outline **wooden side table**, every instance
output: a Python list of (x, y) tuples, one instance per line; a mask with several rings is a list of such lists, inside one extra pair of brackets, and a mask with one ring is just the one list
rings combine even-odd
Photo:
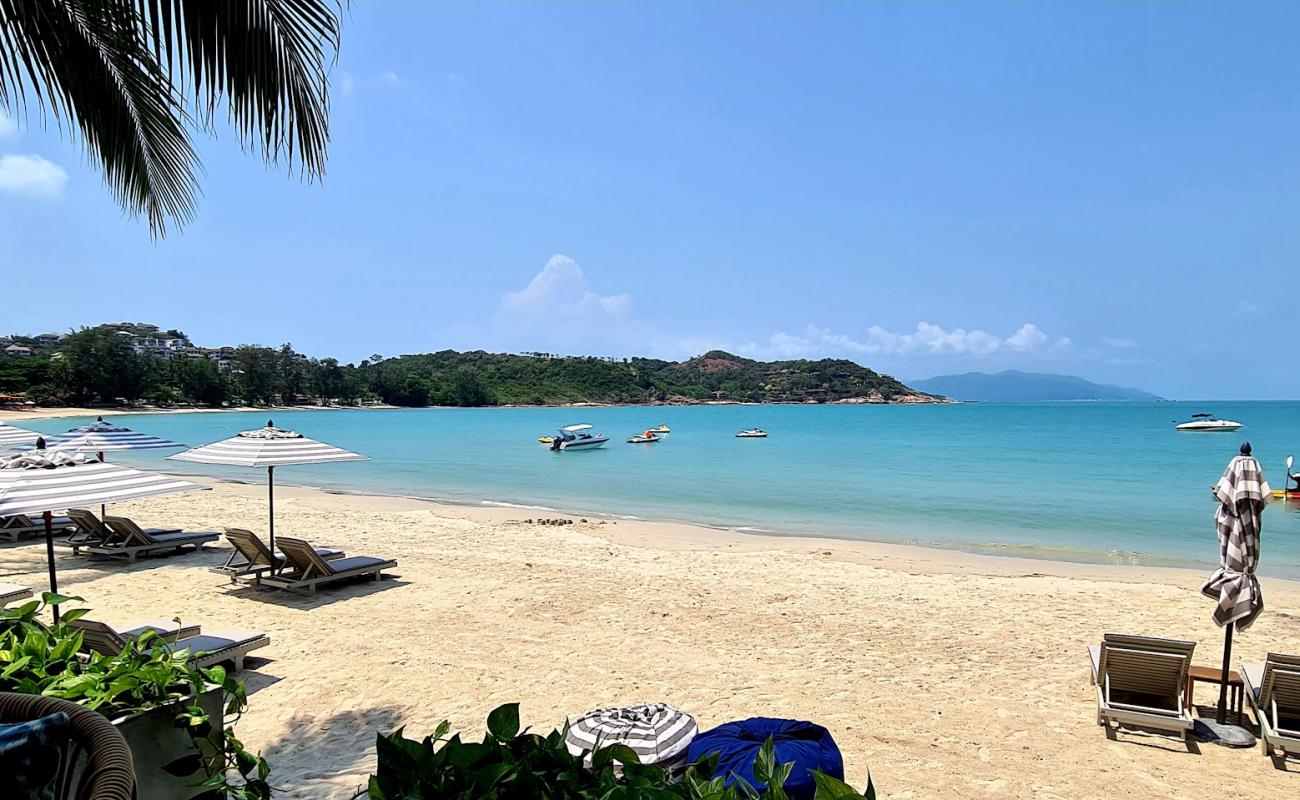
[[(1220, 668), (1200, 666), (1195, 666), (1190, 667), (1184, 694), (1184, 706), (1192, 709), (1194, 683), (1199, 682), (1213, 683), (1217, 686), (1222, 684), (1222, 672)], [(1237, 725), (1241, 727), (1243, 720), (1244, 686), (1240, 674), (1236, 671), (1229, 671), (1229, 683), (1231, 702), (1231, 708), (1236, 714)]]

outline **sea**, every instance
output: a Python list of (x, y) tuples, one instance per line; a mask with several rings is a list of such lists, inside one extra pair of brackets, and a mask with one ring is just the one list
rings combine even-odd
[[(343, 492), (399, 495), (462, 504), (518, 507), (522, 517), (560, 510), (588, 516), (678, 521), (754, 533), (812, 535), (915, 544), (973, 552), (1106, 564), (1210, 568), (1219, 558), (1210, 490), (1243, 441), (1250, 441), (1274, 489), (1284, 487), (1286, 456), (1300, 453), (1300, 402), (1060, 402), (1036, 404), (864, 405), (734, 405), (667, 407), (365, 409), (129, 415), (117, 419), (134, 429), (193, 445), (215, 441), (267, 422), (367, 455), (367, 462), (279, 468), (276, 481)], [(1300, 502), (1278, 502), (1264, 512), (1261, 574), (1300, 580)], [(266, 476), (254, 470), (164, 461), (166, 450), (111, 454), (113, 460), (144, 467), (260, 484)], [(591, 423), (611, 441), (598, 450), (553, 452), (536, 439), (575, 423)], [(1245, 423), (1236, 433), (1176, 433), (1173, 421), (1206, 411)], [(67, 418), (13, 422), (51, 434), (92, 420)], [(657, 444), (626, 444), (626, 437), (664, 423), (673, 431)], [(765, 439), (737, 439), (736, 431), (759, 426), (771, 434)]]

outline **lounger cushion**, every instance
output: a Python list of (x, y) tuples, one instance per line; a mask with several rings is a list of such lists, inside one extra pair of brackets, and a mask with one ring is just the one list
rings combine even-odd
[(329, 565), (336, 572), (342, 572), (393, 563), (391, 560), (376, 557), (364, 556), (354, 556), (330, 561)]
[(66, 713), (60, 712), (35, 720), (13, 724), (0, 725), (0, 796), (9, 800), (43, 800), (55, 798), (55, 785), (63, 750), (70, 737), (69, 718)]
[(734, 786), (741, 780), (761, 792), (767, 787), (755, 779), (753, 768), (760, 749), (768, 738), (774, 739), (776, 764), (793, 763), (794, 767), (784, 788), (792, 800), (813, 800), (816, 786), (811, 772), (815, 770), (841, 780), (844, 776), (842, 756), (828, 730), (812, 722), (765, 718), (753, 718), (725, 724), (697, 736), (688, 748), (686, 761), (694, 762), (712, 753), (720, 754), (714, 777), (724, 777), (727, 786)]
[(238, 650), (263, 639), (269, 643), (269, 637), (264, 633), (235, 628), (219, 630), (182, 639), (176, 642), (172, 649), (186, 648), (197, 654), (203, 652), (219, 657), (225, 652)]
[(203, 540), (214, 541), (220, 538), (219, 534), (208, 532), (176, 532), (155, 534), (151, 532), (148, 534), (160, 544), (167, 543), (183, 543), (193, 541)]
[(125, 638), (137, 638), (147, 631), (152, 630), (161, 636), (171, 635), (180, 638), (191, 637), (200, 633), (202, 627), (198, 625), (180, 625), (170, 620), (159, 619), (148, 621), (132, 628), (118, 631), (119, 635)]

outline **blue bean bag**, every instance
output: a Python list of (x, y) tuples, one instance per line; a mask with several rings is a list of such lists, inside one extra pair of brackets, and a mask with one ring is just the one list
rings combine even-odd
[(767, 786), (755, 780), (753, 768), (761, 747), (769, 737), (773, 739), (776, 764), (794, 763), (784, 789), (793, 800), (812, 800), (816, 788), (811, 771), (816, 770), (838, 779), (843, 780), (843, 763), (841, 754), (829, 732), (824, 728), (811, 722), (765, 718), (752, 718), (746, 720), (727, 723), (700, 734), (691, 743), (687, 752), (688, 764), (714, 753), (721, 754), (713, 777), (724, 776), (727, 787), (743, 781), (761, 792)]

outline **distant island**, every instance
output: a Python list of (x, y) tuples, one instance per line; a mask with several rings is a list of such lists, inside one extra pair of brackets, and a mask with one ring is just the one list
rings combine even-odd
[(1156, 401), (1165, 399), (1154, 394), (1136, 389), (1095, 383), (1076, 376), (1008, 370), (993, 374), (975, 372), (939, 376), (912, 382), (913, 387), (927, 393), (946, 396), (956, 400), (1000, 402), (1090, 401), (1104, 400), (1115, 401)]
[(844, 359), (758, 361), (717, 350), (680, 362), (657, 359), (566, 356), (537, 352), (515, 354), (447, 351), (385, 358), (377, 353), (357, 364), (342, 364), (334, 358), (315, 358), (295, 351), (289, 343), (276, 348), (253, 345), (206, 347), (195, 345), (183, 332), (146, 323), (117, 322), (63, 334), (0, 336), (0, 398), (11, 404), (62, 405), (117, 405), (124, 404), (230, 406), (386, 404), (400, 406), (484, 406), (507, 405), (766, 403), (830, 403), (853, 404), (943, 402), (947, 399), (913, 389), (894, 378)]

